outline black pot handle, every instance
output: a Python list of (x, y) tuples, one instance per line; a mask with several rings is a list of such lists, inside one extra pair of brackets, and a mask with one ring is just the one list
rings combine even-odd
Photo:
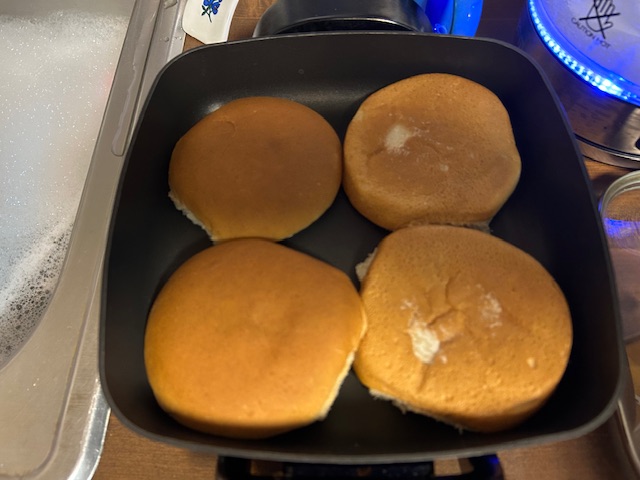
[(375, 30), (391, 30), (425, 32), (434, 32), (431, 24), (424, 10), (413, 0), (277, 0), (264, 13), (256, 25), (253, 36), (257, 37), (273, 35), (332, 31)]
[(504, 476), (500, 462), (496, 455), (486, 455), (467, 459), (474, 470), (457, 475), (436, 476), (434, 472), (433, 462), (388, 464), (358, 465), (315, 464), (282, 462), (258, 461), (229, 457), (219, 457), (217, 469), (217, 480), (270, 480), (274, 479), (309, 480), (332, 479), (409, 480), (503, 480)]

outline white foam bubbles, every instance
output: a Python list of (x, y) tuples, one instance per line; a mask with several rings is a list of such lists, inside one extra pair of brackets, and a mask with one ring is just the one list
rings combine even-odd
[(55, 288), (67, 249), (68, 241), (105, 107), (129, 18), (73, 12), (57, 12), (36, 19), (0, 16), (0, 113), (0, 366), (5, 363), (30, 335), (46, 307)]

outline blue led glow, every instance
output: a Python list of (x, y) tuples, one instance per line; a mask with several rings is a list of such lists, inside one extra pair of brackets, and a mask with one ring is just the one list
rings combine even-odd
[(595, 64), (590, 66), (575, 58), (560, 45), (553, 37), (544, 24), (536, 8), (535, 0), (528, 0), (528, 4), (531, 18), (536, 29), (540, 37), (552, 53), (565, 65), (578, 76), (595, 87), (604, 92), (620, 99), (634, 104), (640, 106), (640, 96), (620, 85), (625, 85), (626, 80), (612, 72), (601, 68)]
[(603, 220), (603, 225), (607, 236), (613, 239), (639, 238), (640, 232), (640, 222), (631, 220), (622, 220), (605, 217)]

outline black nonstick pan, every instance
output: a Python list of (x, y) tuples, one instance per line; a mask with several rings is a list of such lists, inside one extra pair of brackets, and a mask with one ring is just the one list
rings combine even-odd
[[(144, 106), (129, 149), (114, 209), (104, 273), (100, 343), (100, 374), (105, 393), (113, 411), (125, 425), (146, 436), (180, 446), (235, 457), (339, 464), (416, 462), (448, 456), (471, 457), (509, 448), (565, 439), (587, 433), (609, 418), (615, 408), (624, 364), (615, 293), (605, 241), (583, 163), (558, 102), (540, 70), (517, 49), (496, 41), (403, 32), (348, 32), (269, 37), (198, 48), (178, 57), (161, 72)], [(531, 253), (552, 273), (568, 298), (576, 335), (568, 369), (556, 392), (543, 409), (520, 427), (494, 435), (463, 432), (416, 414), (405, 414), (387, 402), (373, 399), (351, 373), (326, 421), (266, 440), (248, 441), (227, 439), (195, 432), (175, 422), (159, 408), (148, 385), (143, 362), (143, 338), (147, 314), (154, 297), (171, 273), (189, 257), (211, 244), (205, 234), (178, 211), (168, 197), (167, 170), (173, 145), (198, 119), (232, 99), (254, 95), (269, 95), (294, 99), (320, 112), (342, 136), (358, 106), (368, 94), (397, 80), (425, 72), (444, 72), (460, 75), (485, 85), (499, 96), (509, 111), (523, 165), (521, 180), (515, 192), (491, 224), (492, 233)], [(313, 225), (283, 243), (342, 268), (355, 280), (354, 269), (387, 233), (363, 219), (340, 193), (331, 209)]]

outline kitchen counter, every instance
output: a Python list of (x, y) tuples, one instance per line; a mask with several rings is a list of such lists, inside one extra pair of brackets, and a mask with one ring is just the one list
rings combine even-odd
[[(626, 479), (634, 477), (614, 422), (609, 421), (591, 433), (576, 439), (527, 448), (520, 448), (498, 453), (506, 478), (522, 480), (535, 479), (557, 480), (564, 479)], [(214, 455), (188, 451), (151, 441), (130, 431), (112, 415), (109, 424), (101, 460), (94, 478), (98, 480), (137, 479), (214, 479), (216, 460)], [(524, 4), (524, 0), (485, 0), (482, 20), (477, 36), (491, 37), (511, 42), (514, 38), (516, 24)], [(231, 40), (246, 38), (251, 36), (257, 20), (272, 1), (268, 0), (240, 0), (229, 35)], [(585, 160), (588, 172), (593, 182), (595, 194), (599, 197), (609, 184), (628, 170)], [(457, 460), (436, 461), (436, 474), (456, 473), (459, 468)], [(186, 38), (185, 49), (197, 47), (200, 43), (191, 38)]]

